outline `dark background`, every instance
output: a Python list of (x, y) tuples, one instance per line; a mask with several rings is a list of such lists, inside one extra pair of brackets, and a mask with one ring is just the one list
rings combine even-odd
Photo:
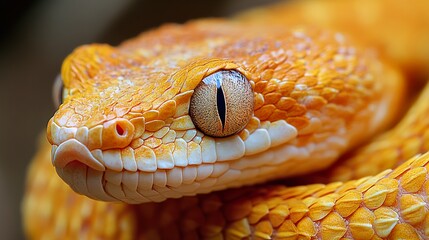
[(60, 68), (62, 60), (76, 47), (82, 44), (96, 42), (103, 42), (115, 45), (128, 38), (135, 36), (140, 32), (167, 22), (183, 22), (189, 19), (204, 17), (228, 16), (243, 9), (276, 2), (276, 0), (228, 0), (205, 1), (199, 0), (177, 1), (157, 0), (153, 1), (111, 0), (72, 0), (66, 1), (44, 0), (34, 1), (10, 1), (9, 5), (1, 4), (0, 19), (3, 24), (0, 28), (0, 215), (0, 239), (24, 239), (21, 223), (21, 213), (20, 206), (24, 189), (26, 170), (32, 156), (35, 152), (38, 135), (43, 133), (47, 122), (55, 111), (51, 99), (51, 85)]

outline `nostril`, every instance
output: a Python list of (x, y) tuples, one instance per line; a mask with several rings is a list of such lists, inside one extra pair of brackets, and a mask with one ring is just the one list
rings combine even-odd
[(128, 119), (118, 118), (104, 123), (101, 136), (102, 136), (102, 149), (121, 148), (128, 146), (131, 141), (134, 134), (134, 130), (135, 130), (133, 125)]
[(116, 125), (116, 131), (119, 136), (121, 136), (125, 135), (125, 131), (123, 127), (118, 123)]

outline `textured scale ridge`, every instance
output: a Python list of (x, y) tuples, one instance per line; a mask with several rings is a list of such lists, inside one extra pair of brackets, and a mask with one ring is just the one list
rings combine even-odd
[[(365, 146), (352, 153), (351, 156), (336, 163), (328, 169), (327, 169), (310, 177), (319, 182), (344, 181), (359, 178), (370, 175), (374, 175), (385, 169), (398, 167), (399, 165), (415, 155), (429, 151), (429, 131), (429, 123), (426, 118), (422, 117), (424, 113), (429, 111), (429, 107), (424, 100), (429, 98), (429, 91), (426, 87), (422, 92), (420, 98), (408, 113), (396, 127), (384, 133)], [(366, 165), (365, 162), (371, 162), (373, 165)]]
[[(429, 88), (418, 89), (422, 84), (417, 76), (429, 77), (427, 69), (429, 50), (423, 42), (429, 37), (428, 2), (418, 0), (412, 5), (395, 0), (323, 1), (313, 1), (281, 4), (248, 11), (229, 19), (201, 19), (182, 24), (168, 24), (146, 32), (115, 47), (103, 44), (92, 44), (79, 47), (64, 60), (61, 75), (64, 86), (64, 101), (48, 123), (47, 140), (43, 140), (29, 168), (26, 190), (22, 208), (24, 228), (29, 239), (363, 239), (429, 239), (429, 215), (428, 210), (429, 124), (427, 120)], [(195, 126), (189, 109), (194, 91), (206, 77), (222, 71), (233, 71), (247, 79), (253, 94), (253, 112), (247, 124), (228, 137), (214, 137)], [(229, 89), (222, 88), (221, 94), (227, 106)], [(411, 102), (408, 89), (421, 94)]]

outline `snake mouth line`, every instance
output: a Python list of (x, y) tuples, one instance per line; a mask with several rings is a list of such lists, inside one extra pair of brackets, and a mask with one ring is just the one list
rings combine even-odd
[[(209, 137), (202, 139), (200, 145), (192, 141), (186, 142), (184, 138), (175, 139), (174, 143), (175, 147), (173, 151), (162, 146), (152, 149), (144, 145), (135, 149), (130, 146), (123, 148), (91, 148), (79, 139), (72, 138), (52, 145), (52, 162), (58, 174), (74, 191), (94, 199), (106, 201), (120, 201), (129, 203), (158, 202), (170, 198), (175, 198), (224, 189), (228, 187), (238, 187), (272, 179), (285, 173), (286, 166), (292, 167), (298, 174), (305, 170), (302, 163), (310, 158), (315, 162), (314, 169), (323, 167), (319, 163), (326, 163), (330, 159), (335, 159), (337, 152), (343, 148), (341, 133), (325, 142), (315, 145), (296, 146), (293, 142), (298, 133), (296, 128), (282, 120), (267, 124), (253, 132), (244, 140), (237, 135), (226, 138), (214, 139)], [(307, 130), (311, 132), (318, 129), (318, 121), (313, 121)], [(199, 146), (195, 150), (188, 148), (188, 144)], [(327, 149), (326, 143), (332, 151), (321, 152), (321, 149)], [(315, 161), (316, 157), (325, 161)]]
[[(53, 163), (59, 176), (76, 192), (97, 200), (120, 202), (120, 201), (132, 204), (137, 204), (147, 202), (160, 202), (170, 198), (176, 198), (214, 191), (232, 187), (239, 187), (273, 179), (284, 173), (284, 164), (291, 166), (298, 172), (302, 170), (303, 161), (316, 156), (323, 160), (335, 159), (336, 151), (321, 152), (320, 149), (327, 149), (324, 145), (300, 148), (290, 145), (281, 145), (259, 155), (245, 157), (240, 161), (205, 163), (197, 166), (177, 167), (168, 170), (162, 169), (150, 172), (140, 171), (116, 171), (106, 166), (104, 170), (100, 167), (102, 163), (82, 144), (76, 140), (68, 140), (58, 147), (53, 146)], [(332, 139), (329, 145), (338, 147), (339, 143)], [(318, 164), (312, 164), (315, 170), (324, 166)], [(68, 156), (71, 150), (79, 152)], [(328, 161), (317, 161), (326, 165)], [(95, 169), (98, 165), (100, 170)]]
[[(298, 132), (284, 121), (279, 121), (270, 125), (267, 129), (262, 128), (255, 131), (244, 141), (238, 136), (231, 137), (211, 142), (212, 151), (205, 152), (203, 147), (200, 155), (208, 156), (212, 152), (216, 155), (215, 161), (205, 161), (201, 157), (197, 163), (194, 158), (189, 158), (188, 151), (181, 151), (182, 155), (173, 155), (174, 161), (167, 161), (160, 155), (155, 155), (156, 151), (144, 146), (134, 150), (130, 147), (104, 150), (100, 149), (91, 149), (77, 139), (66, 140), (57, 145), (52, 145), (52, 162), (58, 174), (74, 191), (94, 199), (106, 201), (119, 201), (136, 204), (146, 202), (159, 202), (169, 198), (175, 198), (224, 189), (228, 187), (238, 187), (272, 179), (285, 173), (285, 166), (293, 167), (297, 174), (305, 170), (302, 163), (311, 158), (315, 169), (323, 168), (322, 163), (329, 163), (343, 147), (343, 142), (340, 137), (334, 137), (322, 143), (314, 145), (296, 146), (291, 142)], [(270, 148), (264, 151), (254, 152), (245, 150), (247, 145), (250, 150), (264, 139), (269, 139)], [(226, 156), (233, 154), (238, 147), (242, 149), (238, 158), (230, 158)], [(141, 154), (147, 148), (147, 155)], [(328, 148), (333, 151), (321, 151)], [(321, 160), (315, 162), (314, 157)], [(178, 139), (179, 143), (186, 140)]]

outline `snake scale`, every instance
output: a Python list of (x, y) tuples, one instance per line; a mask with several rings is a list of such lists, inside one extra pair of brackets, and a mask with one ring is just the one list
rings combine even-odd
[[(146, 32), (116, 47), (100, 44), (93, 44), (79, 47), (67, 57), (63, 64), (59, 86), (62, 103), (47, 125), (47, 141), (43, 140), (29, 170), (23, 206), (24, 225), (27, 236), (33, 239), (429, 239), (428, 177), (429, 151), (429, 87), (419, 90), (421, 76), (427, 79), (429, 64), (429, 2), (420, 0), (409, 3), (397, 0), (353, 1), (300, 1), (248, 11), (229, 19), (201, 19), (182, 24), (168, 24)], [(266, 183), (287, 177), (310, 184), (289, 187), (281, 182)], [(412, 96), (418, 90), (421, 95), (414, 100)]]

